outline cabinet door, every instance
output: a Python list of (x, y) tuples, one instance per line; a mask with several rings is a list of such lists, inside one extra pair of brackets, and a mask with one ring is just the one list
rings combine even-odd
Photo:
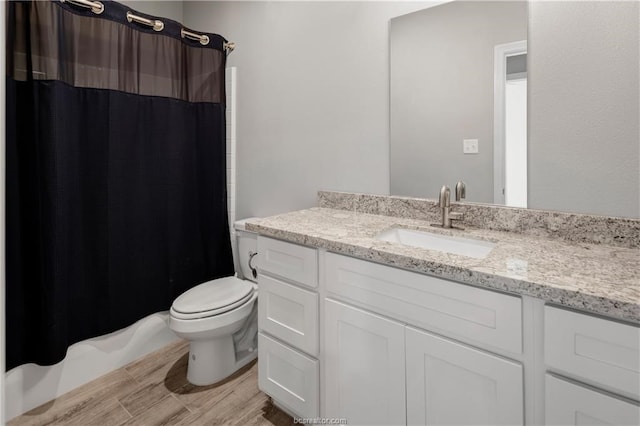
[(523, 370), (520, 364), (490, 354), (428, 333), (407, 327), (406, 334), (407, 402), (407, 423), (411, 425), (479, 425), (483, 424), (502, 425), (523, 425)]
[(545, 424), (550, 425), (574, 425), (578, 426), (609, 425), (640, 425), (640, 407), (635, 404), (577, 385), (547, 374), (545, 382)]
[(404, 334), (404, 325), (329, 299), (325, 305), (325, 325), (324, 368), (325, 380), (324, 393), (326, 404), (326, 412), (323, 417), (346, 419), (349, 425), (393, 425), (406, 424), (405, 390)]

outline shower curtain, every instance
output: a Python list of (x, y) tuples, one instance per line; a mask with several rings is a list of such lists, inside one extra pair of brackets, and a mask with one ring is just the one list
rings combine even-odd
[(183, 28), (179, 23), (138, 13), (116, 2), (77, 1), (8, 2), (7, 93), (7, 243), (6, 333), (7, 369), (26, 363), (48, 365), (61, 361), (72, 343), (121, 329), (154, 312), (167, 310), (176, 296), (201, 282), (234, 274), (227, 214), (225, 132), (225, 84), (226, 40), (219, 35), (202, 33)]

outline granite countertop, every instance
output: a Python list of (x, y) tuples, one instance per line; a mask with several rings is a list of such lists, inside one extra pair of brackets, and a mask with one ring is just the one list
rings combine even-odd
[[(624, 248), (603, 244), (571, 243), (558, 239), (539, 237), (510, 232), (492, 231), (469, 227), (462, 230), (448, 230), (431, 227), (427, 221), (370, 214), (324, 208), (311, 208), (247, 222), (247, 229), (263, 235), (299, 244), (322, 248), (329, 251), (486, 288), (539, 298), (551, 303), (633, 322), (640, 323), (640, 249)], [(412, 247), (397, 243), (381, 241), (373, 238), (380, 232), (393, 227), (423, 230), (435, 233), (489, 241), (496, 244), (486, 258), (479, 259)]]

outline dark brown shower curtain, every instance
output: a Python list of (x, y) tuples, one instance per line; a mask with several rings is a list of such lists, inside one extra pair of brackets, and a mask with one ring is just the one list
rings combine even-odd
[[(55, 1), (8, 2), (7, 91), (7, 369), (26, 363), (51, 364), (63, 359), (69, 344), (123, 328), (151, 313), (168, 309), (176, 296), (200, 282), (234, 274), (226, 206), (224, 73), (226, 40), (218, 35), (189, 31), (202, 36), (202, 42), (183, 37), (183, 27), (175, 21), (144, 15), (116, 2), (101, 2), (105, 10), (100, 14), (79, 5)], [(164, 24), (161, 31), (127, 18), (127, 12)]]

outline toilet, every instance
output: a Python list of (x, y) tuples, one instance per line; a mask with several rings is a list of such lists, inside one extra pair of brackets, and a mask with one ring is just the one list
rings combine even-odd
[(257, 235), (245, 230), (245, 220), (234, 222), (236, 233), (236, 276), (220, 278), (197, 285), (179, 296), (173, 303), (170, 310), (169, 326), (172, 331), (190, 343), (187, 378), (190, 383), (200, 386), (210, 385), (227, 377), (257, 357), (257, 294), (255, 258), (257, 250)]

